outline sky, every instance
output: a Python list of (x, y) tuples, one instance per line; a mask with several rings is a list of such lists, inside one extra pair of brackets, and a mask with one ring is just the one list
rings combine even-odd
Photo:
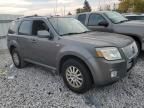
[[(83, 4), (84, 0), (6, 0), (1, 0), (0, 3), (0, 14), (15, 14), (28, 15), (32, 15), (36, 14), (41, 15), (55, 15), (56, 13), (60, 15), (65, 15), (69, 12), (72, 12), (70, 13), (74, 14), (76, 9), (79, 8), (83, 7)], [(115, 2), (117, 5), (118, 1), (119, 0), (88, 0), (91, 6), (93, 11), (95, 11), (97, 10), (99, 6), (103, 6), (107, 4), (113, 5)], [(56, 4), (56, 1), (57, 1), (57, 6)], [(58, 7), (57, 8), (56, 10), (56, 6)]]

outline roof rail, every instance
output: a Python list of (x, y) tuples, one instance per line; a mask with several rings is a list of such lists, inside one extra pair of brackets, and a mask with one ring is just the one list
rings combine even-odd
[(24, 16), (24, 18), (34, 17), (38, 17), (38, 15), (36, 14), (34, 15), (28, 16)]
[(24, 18), (36, 17), (41, 17), (36, 14), (35, 15), (27, 16), (18, 17), (17, 19)]

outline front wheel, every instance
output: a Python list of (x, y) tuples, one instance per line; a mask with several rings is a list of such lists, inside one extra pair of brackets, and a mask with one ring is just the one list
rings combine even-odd
[(65, 83), (68, 87), (71, 90), (77, 93), (83, 93), (89, 90), (92, 86), (92, 79), (90, 75), (90, 73), (88, 69), (85, 65), (85, 64), (78, 60), (72, 59), (71, 59), (67, 60), (67, 61), (63, 63), (62, 68), (62, 75)]

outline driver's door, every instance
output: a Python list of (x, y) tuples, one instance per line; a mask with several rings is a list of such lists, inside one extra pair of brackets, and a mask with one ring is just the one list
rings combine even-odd
[(101, 15), (99, 14), (93, 13), (89, 15), (88, 24), (87, 25), (90, 30), (99, 31), (106, 32), (110, 32), (110, 30), (107, 25), (107, 27), (105, 26), (98, 25), (100, 24), (98, 23), (105, 21), (106, 22), (105, 18)]
[(50, 30), (46, 22), (47, 21), (41, 20), (35, 20), (33, 21), (32, 30), (32, 34), (35, 38), (34, 37), (35, 41), (32, 45), (33, 49), (32, 48), (33, 53), (34, 61), (39, 63), (42, 64), (47, 65), (53, 67), (55, 67), (56, 63), (55, 65), (56, 57), (58, 50), (56, 46), (56, 42), (54, 38), (52, 39), (41, 37), (38, 35), (38, 31), (43, 31), (41, 30), (47, 31), (52, 35), (50, 32)]

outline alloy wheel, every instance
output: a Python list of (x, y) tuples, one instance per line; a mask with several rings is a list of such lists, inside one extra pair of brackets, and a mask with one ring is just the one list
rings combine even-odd
[(80, 88), (82, 86), (83, 82), (83, 76), (81, 72), (77, 67), (73, 66), (69, 66), (66, 70), (66, 77), (67, 81), (72, 87), (76, 88)]

